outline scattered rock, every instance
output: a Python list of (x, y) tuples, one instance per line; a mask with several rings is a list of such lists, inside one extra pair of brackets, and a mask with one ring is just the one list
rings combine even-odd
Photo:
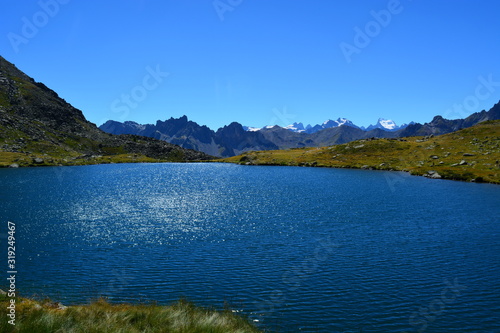
[(61, 303), (57, 303), (58, 307), (56, 308), (59, 310), (67, 310), (65, 309), (69, 308)]
[(37, 164), (41, 164), (45, 161), (41, 158), (34, 158), (33, 161), (33, 163)]
[(469, 163), (467, 161), (463, 160), (458, 164), (461, 165), (466, 165)]
[(365, 170), (370, 168), (370, 166), (366, 165), (364, 165), (360, 168)]
[(69, 307), (63, 305), (62, 303), (58, 302), (54, 302), (46, 304), (46, 307), (59, 310), (65, 310)]
[(362, 148), (366, 145), (362, 144), (360, 145), (354, 146), (353, 148), (357, 149)]
[(19, 165), (16, 163), (12, 163), (14, 164), (10, 164), (9, 167), (10, 168), (19, 168)]
[(382, 163), (378, 166), (382, 167), (386, 166), (386, 163)]
[(431, 159), (439, 159), (439, 156), (435, 155), (430, 156)]
[(453, 167), (460, 165), (457, 163), (455, 163), (450, 166)]
[(464, 153), (463, 156), (475, 156), (475, 154), (468, 153)]
[(441, 175), (440, 176), (438, 172), (431, 170), (433, 171), (429, 171), (423, 176), (433, 179), (440, 179), (442, 178)]

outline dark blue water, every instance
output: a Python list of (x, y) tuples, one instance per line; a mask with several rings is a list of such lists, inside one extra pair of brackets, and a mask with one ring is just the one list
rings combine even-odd
[(54, 168), (0, 169), (0, 221), (4, 244), (7, 220), (15, 222), (17, 227), (18, 289), (25, 296), (47, 296), (67, 304), (83, 303), (103, 295), (114, 302), (155, 300), (166, 305), (184, 296), (199, 305), (221, 308), (226, 304), (269, 331), (294, 332), (500, 332), (500, 186), (433, 180), (390, 172), (283, 167), (248, 167), (225, 164), (129, 164)]

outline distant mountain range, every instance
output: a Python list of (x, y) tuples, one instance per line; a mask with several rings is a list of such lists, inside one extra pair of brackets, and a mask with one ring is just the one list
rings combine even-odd
[[(312, 134), (324, 129), (342, 126), (344, 125), (368, 131), (379, 128), (380, 129), (388, 131), (396, 131), (404, 128), (408, 126), (408, 124), (404, 124), (398, 127), (395, 122), (391, 120), (387, 120), (380, 117), (375, 125), (371, 125), (366, 128), (362, 126), (361, 127), (356, 125), (351, 121), (345, 118), (339, 118), (336, 120), (327, 120), (321, 124), (316, 125), (312, 126), (310, 125), (304, 126), (304, 124), (300, 122), (298, 123), (296, 122), (283, 128), (299, 133), (305, 133)], [(267, 129), (275, 126), (266, 126), (262, 128), (243, 126), (244, 129), (248, 131), (258, 131), (262, 129)], [(413, 122), (409, 123), (413, 125)]]
[(98, 128), (112, 134), (132, 134), (150, 137), (176, 144), (184, 148), (196, 150), (215, 156), (224, 157), (229, 157), (256, 150), (270, 150), (309, 147), (319, 147), (346, 143), (351, 141), (369, 138), (396, 138), (413, 136), (439, 135), (470, 127), (482, 121), (500, 119), (500, 103), (498, 103), (488, 111), (477, 112), (464, 119), (447, 120), (440, 116), (436, 116), (431, 122), (423, 124), (413, 123), (397, 126), (393, 121), (380, 118), (377, 123), (366, 128), (357, 126), (347, 119), (327, 120), (323, 124), (313, 126), (309, 125), (305, 126), (301, 123), (295, 123), (285, 127), (275, 126), (268, 126), (261, 128), (246, 127), (234, 122), (215, 131), (191, 121), (185, 116), (177, 119), (171, 118), (165, 121), (158, 120), (155, 124), (142, 125), (132, 121), (120, 122), (109, 120)]

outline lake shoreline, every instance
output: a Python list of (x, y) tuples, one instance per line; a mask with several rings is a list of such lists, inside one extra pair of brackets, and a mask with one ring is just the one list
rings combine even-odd
[(438, 180), (450, 180), (463, 182), (478, 183), (492, 184), (496, 185), (500, 185), (500, 181), (486, 181), (482, 180), (476, 181), (476, 178), (470, 179), (449, 178), (445, 176), (440, 175), (440, 177), (432, 177), (434, 174), (431, 169), (431, 173), (416, 173), (408, 170), (404, 170), (386, 169), (380, 167), (374, 166), (364, 166), (360, 167), (354, 166), (332, 166), (316, 164), (314, 165), (304, 165), (288, 164), (258, 163), (252, 163), (250, 164), (234, 162), (230, 162), (223, 160), (217, 160), (209, 163), (227, 163), (240, 165), (245, 166), (271, 166), (300, 167), (318, 168), (339, 169), (343, 169), (360, 170), (402, 173), (405, 175), (401, 177), (412, 176), (418, 176)]
[(105, 298), (101, 298), (87, 304), (66, 306), (61, 303), (46, 299), (39, 301), (31, 298), (21, 297), (9, 298), (4, 291), (0, 289), (0, 312), (5, 319), (0, 322), (0, 331), (5, 332), (15, 332), (20, 330), (43, 331), (81, 331), (98, 331), (102, 329), (118, 331), (131, 330), (143, 331), (146, 327), (148, 331), (163, 331), (166, 327), (172, 332), (198, 332), (202, 330), (209, 330), (216, 333), (239, 332), (257, 333), (261, 332), (251, 323), (250, 319), (235, 313), (232, 309), (219, 310), (197, 306), (190, 302), (182, 299), (170, 305), (159, 305), (154, 302), (150, 303), (109, 303)]
[(157, 160), (148, 161), (144, 160), (132, 160), (123, 160), (119, 162), (102, 162), (90, 160), (77, 164), (58, 164), (47, 162), (39, 164), (17, 165), (18, 166), (4, 165), (0, 165), (0, 169), (17, 168), (28, 168), (51, 167), (70, 167), (75, 166), (98, 165), (129, 164), (154, 164), (158, 163), (163, 164), (180, 163), (184, 164), (195, 163), (226, 163), (247, 166), (277, 166), (300, 167), (322, 168), (341, 169), (346, 169), (391, 172), (401, 172), (408, 176), (419, 176), (437, 180), (450, 180), (475, 183), (485, 183), (497, 185), (500, 185), (500, 181), (490, 181), (482, 179), (477, 180), (478, 176), (468, 179), (455, 178), (440, 174), (436, 171), (439, 177), (430, 169), (431, 173), (417, 172), (406, 170), (399, 170), (391, 168), (385, 168), (378, 166), (372, 166), (366, 165), (361, 167), (357, 166), (344, 165), (336, 166), (316, 164), (303, 164), (299, 165), (293, 163), (289, 164), (271, 163), (265, 162), (259, 163), (258, 161), (246, 162), (228, 161), (228, 159), (197, 161), (180, 161), (176, 162)]
[(414, 175), (422, 176), (432, 179), (442, 179), (484, 183), (500, 184), (500, 121), (487, 121), (478, 125), (451, 133), (438, 136), (412, 137), (393, 139), (372, 138), (354, 141), (334, 146), (293, 148), (282, 150), (258, 151), (244, 153), (238, 156), (216, 160), (219, 161), (247, 165), (270, 165), (341, 168), (392, 171), (402, 171)]

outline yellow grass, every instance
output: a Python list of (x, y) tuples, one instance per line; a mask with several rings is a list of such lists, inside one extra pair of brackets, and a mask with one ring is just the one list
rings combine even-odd
[(237, 156), (217, 161), (236, 163), (248, 165), (275, 165), (350, 168), (359, 168), (381, 170), (405, 171), (415, 175), (424, 175), (431, 171), (436, 171), (442, 178), (469, 181), (481, 181), (500, 184), (500, 121), (489, 121), (470, 128), (441, 136), (429, 137), (415, 137), (400, 139), (384, 139), (360, 140), (340, 145), (318, 148), (304, 148), (284, 150), (250, 152)]

